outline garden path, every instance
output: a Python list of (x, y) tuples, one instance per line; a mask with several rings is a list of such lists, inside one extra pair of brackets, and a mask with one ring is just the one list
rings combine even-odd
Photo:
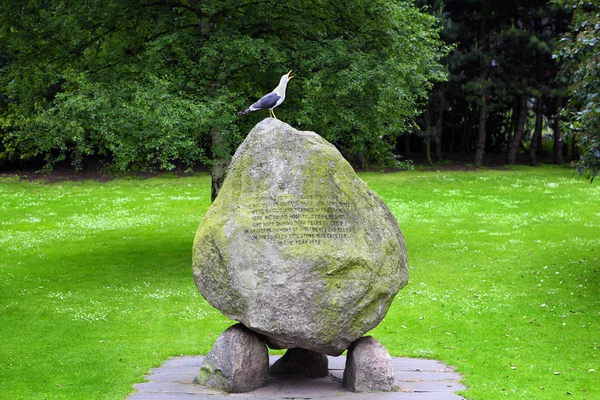
[[(260, 400), (295, 399), (386, 400), (458, 400), (465, 399), (453, 392), (467, 389), (459, 382), (462, 378), (453, 368), (435, 360), (404, 358), (393, 358), (394, 373), (397, 381), (401, 388), (400, 392), (356, 393), (348, 391), (340, 385), (345, 363), (345, 356), (329, 357), (329, 377), (317, 379), (271, 377), (267, 386), (249, 393), (233, 394), (226, 394), (190, 383), (198, 372), (204, 356), (187, 356), (168, 360), (158, 368), (152, 369), (146, 377), (147, 382), (134, 385), (137, 392), (129, 396), (127, 400), (218, 400), (227, 399), (231, 400), (252, 399)], [(270, 356), (271, 365), (280, 356)]]

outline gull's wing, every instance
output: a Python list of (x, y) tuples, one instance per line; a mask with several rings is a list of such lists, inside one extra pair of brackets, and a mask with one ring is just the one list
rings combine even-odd
[(275, 107), (280, 97), (277, 93), (271, 92), (260, 99), (248, 108), (253, 111), (268, 109)]

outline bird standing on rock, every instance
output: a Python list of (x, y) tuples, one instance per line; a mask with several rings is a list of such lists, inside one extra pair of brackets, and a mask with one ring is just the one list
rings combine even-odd
[(279, 84), (272, 92), (264, 96), (245, 110), (237, 113), (239, 116), (248, 114), (252, 112), (261, 110), (268, 109), (270, 114), (273, 118), (277, 119), (273, 111), (274, 108), (278, 106), (284, 101), (287, 84), (289, 80), (294, 77), (290, 75), (292, 71), (290, 70), (289, 72), (281, 77)]

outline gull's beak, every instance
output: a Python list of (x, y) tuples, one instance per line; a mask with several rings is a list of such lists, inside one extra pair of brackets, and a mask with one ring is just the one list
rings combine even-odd
[(291, 72), (293, 71), (291, 70), (286, 74), (288, 75), (288, 79), (292, 79), (293, 77), (294, 76), (290, 76)]

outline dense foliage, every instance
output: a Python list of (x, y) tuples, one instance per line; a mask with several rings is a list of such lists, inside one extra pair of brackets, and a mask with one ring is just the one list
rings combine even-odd
[(48, 167), (65, 158), (80, 168), (86, 155), (100, 155), (116, 171), (173, 169), (177, 160), (187, 165), (227, 157), (252, 126), (266, 114), (237, 119), (236, 112), (274, 87), (282, 74), (292, 69), (296, 78), (288, 87), (289, 96), (277, 116), (301, 128), (317, 131), (349, 155), (356, 154), (362, 161), (390, 162), (398, 135), (409, 131), (433, 81), (445, 79), (438, 60), (443, 54), (434, 18), (415, 9), (408, 1), (325, 0), (259, 1), (230, 0), (212, 1), (186, 0), (82, 1), (51, 0), (9, 1), (1, 2), (0, 20), (0, 162), (43, 159)]
[(565, 113), (567, 117), (565, 128), (579, 139), (579, 144), (582, 149), (579, 165), (580, 171), (589, 170), (593, 181), (600, 168), (600, 2), (596, 0), (589, 1), (571, 1), (567, 3), (574, 9), (574, 19), (571, 32), (564, 36), (556, 53), (556, 57), (565, 61), (565, 68), (562, 76), (570, 82), (569, 92), (570, 98)]
[[(566, 95), (565, 85), (555, 78), (561, 66), (552, 56), (558, 39), (569, 28), (570, 8), (556, 3), (549, 4), (544, 0), (493, 2), (485, 0), (422, 0), (417, 3), (427, 6), (443, 25), (442, 38), (447, 42), (456, 44), (454, 50), (444, 61), (450, 73), (449, 81), (438, 85), (432, 93), (428, 109), (421, 123), (422, 131), (430, 131), (429, 135), (435, 143), (437, 160), (441, 161), (444, 154), (457, 153), (472, 155), (477, 166), (482, 164), (486, 153), (504, 153), (508, 164), (514, 164), (520, 154), (528, 155), (530, 164), (537, 165), (543, 150), (541, 144), (545, 126), (548, 140), (554, 143), (554, 162), (561, 163), (565, 151), (558, 122), (558, 116)], [(419, 150), (420, 143), (413, 141), (404, 146), (404, 151)]]

